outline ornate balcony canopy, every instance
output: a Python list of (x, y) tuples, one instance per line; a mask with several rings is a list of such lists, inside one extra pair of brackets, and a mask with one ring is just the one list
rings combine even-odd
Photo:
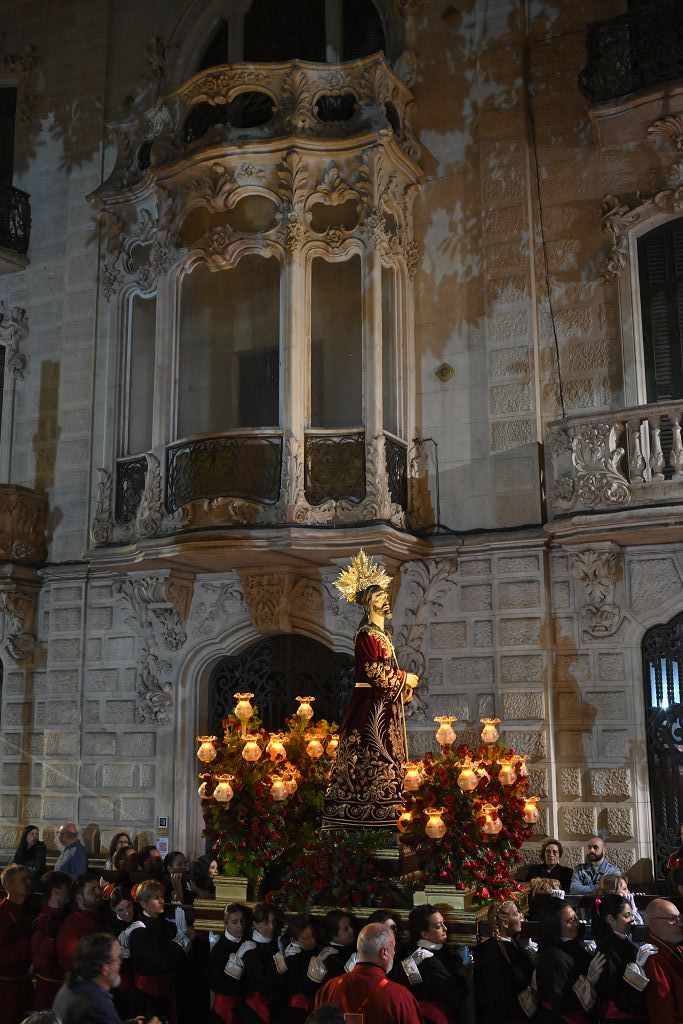
[(616, 18), (588, 25), (586, 44), (586, 64), (579, 76), (579, 90), (594, 103), (605, 102), (664, 83), (683, 79), (683, 8), (679, 2), (663, 2), (659, 1), (645, 5)]

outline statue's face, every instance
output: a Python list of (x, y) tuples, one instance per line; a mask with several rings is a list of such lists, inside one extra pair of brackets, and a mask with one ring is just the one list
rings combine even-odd
[(373, 592), (370, 598), (370, 606), (369, 610), (376, 615), (386, 618), (391, 618), (391, 611), (388, 596), (385, 590), (381, 589)]

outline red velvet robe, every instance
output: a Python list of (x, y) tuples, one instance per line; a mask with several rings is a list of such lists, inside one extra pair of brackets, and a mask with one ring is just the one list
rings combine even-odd
[(58, 932), (56, 942), (57, 955), (59, 964), (65, 976), (72, 970), (77, 944), (83, 936), (102, 930), (102, 924), (99, 914), (83, 909), (75, 909), (68, 914)]
[(395, 827), (400, 809), (407, 754), (405, 742), (403, 702), (411, 692), (406, 683), (406, 673), (398, 667), (393, 646), (388, 636), (374, 624), (366, 624), (358, 630), (355, 640), (355, 687), (340, 730), (340, 740), (326, 795), (323, 828), (350, 827)]
[(315, 996), (315, 1007), (331, 1002), (340, 1006), (347, 1012), (355, 1011), (367, 1000), (364, 1010), (365, 1021), (369, 1024), (423, 1024), (423, 1018), (417, 1002), (412, 994), (402, 986), (390, 981), (383, 987), (378, 987), (380, 982), (386, 977), (382, 968), (372, 964), (361, 963), (356, 965), (350, 973), (332, 979), (324, 984)]
[(5, 899), (0, 901), (0, 1024), (17, 1024), (32, 1009), (33, 999), (33, 989), (29, 974), (31, 965), (30, 952), (30, 940), (31, 918), (26, 908)]
[(658, 952), (648, 958), (644, 966), (644, 971), (650, 980), (645, 990), (645, 999), (650, 1020), (659, 1024), (679, 1024), (683, 1019), (683, 946), (671, 947), (651, 935), (648, 941), (657, 947)]
[(64, 975), (58, 960), (55, 927), (56, 922), (65, 916), (65, 910), (44, 906), (35, 921), (33, 934), (31, 938), (31, 958), (36, 978), (35, 1001), (34, 1006), (35, 1010), (48, 1010), (52, 1008), (53, 1001), (63, 982)]

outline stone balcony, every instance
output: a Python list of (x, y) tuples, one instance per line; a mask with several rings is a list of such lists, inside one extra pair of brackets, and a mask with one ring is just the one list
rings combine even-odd
[(617, 511), (626, 509), (665, 506), (683, 501), (683, 444), (681, 436), (683, 405), (683, 400), (622, 409), (597, 416), (570, 417), (549, 424), (546, 433), (545, 448), (548, 512), (550, 520), (587, 511)]
[(579, 89), (588, 99), (597, 104), (610, 102), (648, 89), (683, 80), (683, 7), (678, 0), (657, 0), (614, 18), (588, 25), (586, 37), (586, 63), (579, 76)]
[(47, 550), (45, 535), (45, 528), (47, 509), (47, 497), (25, 487), (5, 484), (0, 486), (0, 560), (13, 563), (17, 565), (34, 566), (45, 561)]
[(10, 185), (0, 183), (0, 274), (12, 273), (25, 268), (29, 262), (27, 255), (30, 237), (31, 219), (30, 197), (23, 191)]

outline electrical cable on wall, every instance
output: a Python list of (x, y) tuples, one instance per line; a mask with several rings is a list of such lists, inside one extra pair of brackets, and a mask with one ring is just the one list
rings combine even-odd
[(458, 532), (441, 523), (440, 514), (440, 477), (438, 447), (438, 443), (433, 437), (424, 437), (422, 438), (413, 438), (413, 444), (421, 446), (429, 442), (434, 446), (435, 486), (435, 491), (436, 521), (426, 530), (440, 532), (452, 535), (456, 535)]
[(563, 420), (566, 416), (561, 369), (559, 345), (550, 282), (549, 264), (544, 224), (539, 165), (536, 136), (536, 128), (531, 98), (530, 77), (529, 39), (530, 31), (529, 10), (527, 0), (522, 0), (524, 13), (525, 29), (523, 48), (523, 60), (524, 92), (527, 111), (529, 130), (529, 138), (533, 161), (537, 198), (539, 225), (543, 257), (544, 275), (549, 311), (553, 334), (556, 360), (559, 395), (562, 416)]

